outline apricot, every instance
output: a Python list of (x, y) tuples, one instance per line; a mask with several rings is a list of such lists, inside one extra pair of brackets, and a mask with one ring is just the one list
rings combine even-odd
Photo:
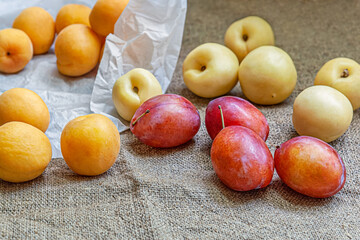
[(98, 0), (95, 4), (90, 14), (89, 18), (91, 26), (94, 31), (100, 35), (105, 36), (109, 34), (114, 32), (114, 26), (119, 17), (127, 5), (130, 0)]
[(107, 171), (114, 163), (120, 151), (120, 135), (114, 123), (108, 118), (100, 114), (89, 114), (91, 115), (80, 116), (70, 121), (64, 128), (61, 135), (61, 149), (63, 157), (65, 161), (71, 170), (80, 175), (93, 176), (101, 174)]
[(136, 111), (130, 123), (130, 129), (135, 136), (141, 141), (149, 146), (163, 148), (168, 148), (178, 146), (185, 143), (194, 137), (200, 128), (200, 116), (198, 111), (194, 105), (188, 100), (180, 95), (172, 94), (163, 94), (151, 98), (144, 102)]
[(107, 36), (103, 36), (98, 34), (97, 35), (100, 41), (102, 47), (105, 45), (106, 37)]
[(320, 198), (324, 198), (332, 196), (342, 189), (346, 180), (346, 170), (343, 161), (339, 155), (330, 145), (319, 139), (307, 136), (300, 136), (289, 140), (281, 145), (275, 152), (274, 156), (275, 166), (277, 172), (280, 178), (287, 186), (300, 193), (311, 197)]
[(49, 111), (46, 105), (39, 95), (32, 91), (28, 89), (22, 88), (14, 88), (4, 92), (4, 93), (0, 95), (0, 126), (8, 122), (17, 121), (27, 123), (39, 129), (44, 132), (46, 131), (49, 125), (50, 120), (50, 116)]
[(52, 152), (50, 141), (44, 133), (38, 129), (28, 124), (14, 121), (15, 122), (10, 122), (0, 126), (0, 179), (10, 182), (23, 182), (32, 180), (42, 174), (51, 160)]
[(92, 9), (84, 5), (78, 4), (67, 4), (62, 7), (59, 11), (56, 17), (55, 24), (56, 33), (58, 34), (62, 31), (61, 30), (68, 26), (72, 24), (83, 24), (90, 27), (89, 17), (91, 10)]
[(99, 64), (101, 61), (103, 56), (105, 44), (106, 43), (102, 44), (102, 46), (100, 51), (99, 60)]
[(55, 42), (55, 54), (57, 58), (57, 65), (59, 72), (65, 75), (70, 76), (80, 76), (89, 72), (97, 65), (99, 58), (101, 44), (99, 39), (95, 32), (91, 30), (91, 28), (85, 25), (81, 24), (72, 24), (62, 30), (58, 36)]
[(15, 19), (13, 23), (13, 27), (24, 31), (30, 38), (33, 45), (34, 55), (46, 53), (50, 48), (54, 40), (55, 36), (55, 23), (52, 16), (48, 12), (42, 8), (38, 7), (31, 7), (22, 11)]
[(32, 58), (33, 54), (33, 47), (30, 39), (25, 32), (21, 30), (11, 28), (0, 30), (0, 72), (7, 73), (15, 73), (23, 69)]

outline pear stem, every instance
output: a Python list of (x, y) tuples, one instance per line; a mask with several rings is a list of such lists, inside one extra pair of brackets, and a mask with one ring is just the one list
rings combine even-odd
[(218, 107), (220, 111), (221, 119), (222, 123), (222, 127), (224, 130), (225, 127), (224, 118), (222, 109), (220, 105), (218, 105)]
[(150, 112), (150, 111), (148, 108), (144, 113), (139, 116), (132, 124), (133, 127), (141, 117), (142, 118), (145, 114), (146, 114)]

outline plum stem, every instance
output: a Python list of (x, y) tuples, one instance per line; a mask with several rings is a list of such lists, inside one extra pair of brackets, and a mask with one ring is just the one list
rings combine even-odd
[(222, 109), (220, 105), (218, 105), (218, 107), (220, 111), (221, 119), (222, 123), (222, 127), (224, 130), (225, 127), (224, 118)]
[(144, 113), (139, 116), (132, 124), (133, 127), (141, 117), (142, 118), (145, 114), (146, 114), (150, 112), (150, 111), (148, 108)]
[(344, 69), (341, 75), (341, 78), (345, 78), (349, 76), (349, 72), (348, 69)]

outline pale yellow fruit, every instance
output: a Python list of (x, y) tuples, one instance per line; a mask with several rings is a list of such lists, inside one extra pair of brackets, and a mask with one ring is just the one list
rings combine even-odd
[(80, 76), (89, 72), (97, 65), (99, 58), (101, 44), (99, 39), (95, 32), (92, 31), (90, 27), (82, 24), (72, 24), (62, 30), (58, 36), (55, 42), (55, 54), (57, 58), (57, 65), (59, 72), (65, 75), (70, 76)]
[(0, 126), (0, 179), (10, 182), (23, 182), (31, 180), (42, 174), (51, 160), (52, 152), (50, 141), (44, 133), (38, 129), (28, 124), (20, 122), (10, 122)]
[(39, 129), (44, 132), (46, 131), (49, 125), (50, 120), (50, 116), (49, 111), (46, 105), (39, 95), (32, 91), (28, 89), (22, 88), (13, 88), (6, 91), (0, 95), (0, 126), (8, 122), (17, 121), (27, 123)]
[(115, 82), (112, 92), (112, 96), (113, 102), (118, 113), (124, 120), (130, 121), (136, 111), (140, 106), (144, 102), (150, 98), (158, 95), (162, 94), (161, 86), (158, 81), (152, 73), (144, 69), (139, 68), (135, 68), (122, 76)]
[(55, 36), (55, 23), (53, 18), (47, 11), (42, 8), (38, 7), (31, 7), (22, 11), (15, 19), (13, 23), (13, 27), (24, 31), (30, 38), (32, 42), (33, 46), (34, 55), (46, 53), (50, 48), (54, 40)]
[(305, 135), (315, 137), (327, 142), (330, 142), (338, 138), (346, 132), (352, 120), (353, 114), (353, 110), (350, 102), (342, 93), (333, 88), (326, 86), (313, 86), (306, 89), (299, 94), (295, 100), (293, 108), (293, 116), (292, 118), (294, 127), (299, 135)]
[(61, 30), (68, 26), (72, 24), (83, 24), (90, 27), (89, 17), (91, 10), (92, 9), (84, 5), (78, 4), (68, 4), (66, 5), (65, 5), (60, 9), (58, 13), (55, 22), (55, 26), (56, 32), (58, 35), (61, 31)]
[(293, 61), (287, 53), (281, 49), (273, 46), (264, 46), (257, 48), (248, 54), (241, 63), (239, 67), (238, 75), (242, 91), (249, 100), (255, 103), (265, 105), (270, 105), (280, 103), (290, 96), (295, 87), (297, 80), (297, 73)]
[(200, 97), (211, 98), (223, 95), (230, 91), (237, 83), (237, 72), (239, 64), (237, 57), (230, 49), (222, 45), (215, 43), (205, 43), (195, 48), (188, 54), (183, 63), (183, 78), (185, 83), (189, 90)]
[(114, 32), (114, 26), (116, 22), (127, 5), (130, 0), (98, 0), (95, 4), (90, 14), (89, 18), (92, 29), (98, 34), (106, 37), (109, 34)]
[(249, 16), (232, 23), (226, 31), (224, 41), (226, 46), (234, 52), (238, 58), (240, 63), (248, 53), (257, 48), (261, 46), (268, 45), (274, 45), (275, 43), (274, 34), (272, 29), (268, 22), (261, 18), (256, 16)]
[(64, 128), (61, 135), (61, 149), (63, 157), (65, 161), (71, 170), (80, 175), (93, 176), (101, 174), (107, 171), (114, 163), (120, 151), (120, 135), (114, 123), (108, 118), (99, 114), (91, 114), (84, 116), (78, 117), (70, 121)]
[(329, 61), (323, 65), (317, 74), (315, 78), (314, 85), (326, 85), (335, 88), (346, 96), (352, 104), (353, 110), (360, 108), (360, 65), (352, 59), (346, 58), (336, 58)]
[(0, 30), (0, 72), (7, 73), (15, 73), (23, 69), (32, 58), (33, 54), (33, 47), (30, 39), (25, 32), (21, 30), (10, 28), (6, 29)]

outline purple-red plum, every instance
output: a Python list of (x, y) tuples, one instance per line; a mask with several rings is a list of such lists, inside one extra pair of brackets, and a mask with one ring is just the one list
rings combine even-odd
[(269, 127), (267, 121), (265, 117), (254, 105), (247, 101), (241, 98), (232, 96), (225, 96), (212, 100), (208, 105), (206, 111), (205, 122), (207, 130), (211, 138), (214, 139), (218, 133), (222, 130), (222, 124), (220, 112), (218, 106), (220, 105), (222, 109), (224, 118), (225, 127), (227, 126), (238, 125), (249, 128), (259, 135), (265, 142), (267, 138), (269, 133)]
[(174, 147), (185, 143), (194, 137), (199, 130), (201, 122), (199, 113), (195, 106), (190, 101), (183, 97), (175, 94), (162, 94), (149, 99), (140, 106), (135, 113), (130, 123), (130, 129), (135, 136), (141, 141), (146, 144), (153, 147), (166, 148)]
[(277, 172), (281, 180), (288, 186), (299, 193), (316, 198), (324, 198), (332, 196), (342, 189), (346, 180), (346, 170), (343, 161), (339, 155), (330, 145), (319, 139), (307, 136), (300, 136), (291, 139), (282, 144), (275, 152), (274, 156), (275, 166)]
[(253, 131), (248, 128), (240, 126), (229, 126), (220, 131), (214, 140), (211, 149), (211, 158), (213, 167), (217, 175), (224, 184), (230, 188), (237, 191), (245, 191), (267, 187), (272, 180), (274, 169), (274, 161), (272, 155), (263, 139)]

